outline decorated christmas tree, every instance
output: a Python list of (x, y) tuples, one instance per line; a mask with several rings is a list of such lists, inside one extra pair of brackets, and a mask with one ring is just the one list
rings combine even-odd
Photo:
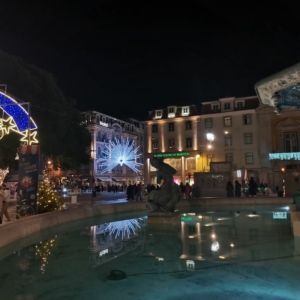
[(56, 210), (60, 210), (64, 203), (63, 197), (61, 196), (59, 192), (53, 189), (51, 182), (48, 175), (46, 171), (44, 171), (43, 174), (44, 176), (44, 180), (39, 183), (38, 190), (37, 198), (38, 212), (39, 213), (51, 212)]

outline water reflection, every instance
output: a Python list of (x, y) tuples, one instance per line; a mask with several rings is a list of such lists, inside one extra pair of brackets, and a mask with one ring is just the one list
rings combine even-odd
[[(197, 291), (199, 286), (192, 285), (201, 283), (201, 290), (216, 285), (214, 289), (223, 293), (232, 283), (236, 288), (235, 281), (242, 280), (248, 284), (264, 286), (270, 284), (276, 291), (277, 281), (290, 287), (297, 281), (292, 269), (294, 265), (294, 254), (300, 253), (295, 247), (300, 245), (291, 236), (289, 213), (283, 213), (279, 210), (269, 211), (242, 211), (185, 213), (178, 217), (180, 226), (166, 227), (151, 226), (146, 217), (107, 223), (84, 228), (80, 231), (71, 232), (42, 241), (14, 253), (0, 262), (0, 289), (1, 299), (39, 299), (96, 299), (100, 289), (103, 300), (116, 298), (118, 287), (107, 284), (107, 278), (112, 270), (120, 270), (125, 272), (130, 283), (117, 283), (121, 290), (127, 291), (128, 299), (171, 299), (170, 293), (180, 287), (181, 291), (186, 285), (185, 296), (191, 291)], [(158, 291), (169, 285), (165, 298), (159, 298)], [(148, 290), (149, 280), (155, 288)], [(292, 259), (273, 261), (282, 257)], [(149, 298), (143, 297), (146, 290)], [(222, 279), (230, 277), (230, 282)], [(243, 290), (249, 290), (244, 285)], [(214, 279), (218, 275), (218, 282)]]

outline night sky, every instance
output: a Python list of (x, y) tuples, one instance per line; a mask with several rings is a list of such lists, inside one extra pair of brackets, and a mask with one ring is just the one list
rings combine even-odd
[(74, 0), (72, 5), (67, 5), (62, 1), (19, 1), (2, 1), (1, 6), (0, 31), (1, 50), (20, 57), (25, 61), (48, 71), (54, 75), (65, 94), (75, 99), (79, 110), (96, 110), (120, 118), (133, 117), (139, 119), (146, 119), (149, 110), (164, 107), (168, 105), (197, 104), (200, 108), (200, 103), (228, 96), (254, 96), (254, 83), (272, 74), (299, 62), (300, 46), (300, 24), (299, 19), (300, 1), (264, 1), (258, 6), (248, 1), (240, 1), (240, 8), (225, 1), (217, 5), (212, 1), (110, 1), (88, 2)]

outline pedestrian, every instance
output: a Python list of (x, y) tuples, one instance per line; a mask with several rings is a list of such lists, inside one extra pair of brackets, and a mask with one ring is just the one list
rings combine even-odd
[(186, 198), (190, 198), (191, 192), (191, 188), (189, 184), (190, 183), (186, 183), (185, 190), (185, 196)]
[(227, 186), (226, 184), (227, 197), (234, 197), (234, 187), (232, 183), (230, 182), (232, 181), (228, 181)]
[(182, 197), (183, 198), (185, 198), (185, 187), (181, 181), (180, 185), (180, 189)]
[(256, 196), (257, 192), (257, 186), (256, 182), (255, 182), (253, 177), (251, 177), (249, 183), (249, 195), (251, 195), (251, 197)]
[[(0, 217), (3, 222), (3, 216), (4, 214), (7, 220), (7, 221), (11, 221), (10, 217), (8, 213), (8, 209), (10, 200), (10, 190), (7, 188), (5, 184), (4, 183), (1, 187), (0, 202), (2, 198), (3, 205), (2, 203), (2, 208), (0, 213)], [(3, 193), (3, 197), (2, 195)]]
[(241, 197), (241, 185), (236, 179), (235, 184), (235, 197)]

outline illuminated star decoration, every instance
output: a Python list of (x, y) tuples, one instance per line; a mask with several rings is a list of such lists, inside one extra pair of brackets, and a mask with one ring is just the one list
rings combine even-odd
[(114, 235), (115, 236), (115, 240), (120, 234), (122, 235), (122, 239), (127, 235), (128, 239), (132, 231), (135, 235), (136, 233), (136, 225), (139, 229), (140, 227), (140, 226), (137, 219), (128, 219), (130, 220), (118, 221), (109, 223), (109, 224), (105, 229), (105, 231), (109, 231), (110, 233), (110, 235)]
[(134, 149), (134, 141), (130, 142), (128, 137), (125, 142), (123, 137), (121, 137), (121, 141), (116, 138), (115, 137), (115, 141), (110, 141), (108, 145), (107, 143), (103, 152), (105, 158), (99, 158), (97, 162), (99, 163), (100, 167), (104, 167), (100, 174), (110, 171), (118, 165), (120, 164), (122, 167), (123, 163), (136, 172), (141, 172), (136, 168), (143, 165), (142, 163), (138, 163), (137, 160), (142, 154), (138, 154), (139, 146)]
[(12, 131), (21, 135), (21, 142), (28, 142), (28, 135), (30, 134), (29, 144), (38, 143), (38, 141), (36, 138), (37, 131), (33, 131), (37, 129), (37, 127), (35, 123), (31, 117), (29, 118), (28, 112), (21, 106), (29, 103), (19, 103), (11, 97), (7, 95), (0, 91), (0, 107), (8, 118), (0, 118), (0, 140), (5, 135), (9, 134)]

